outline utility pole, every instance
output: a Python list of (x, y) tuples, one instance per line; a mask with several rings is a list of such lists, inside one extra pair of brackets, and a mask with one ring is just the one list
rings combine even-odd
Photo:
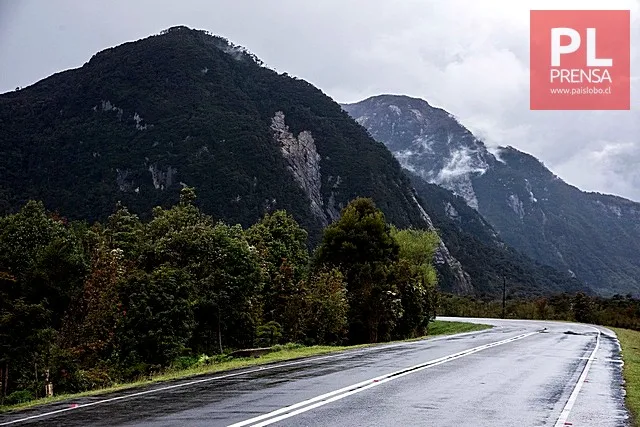
[(503, 320), (505, 318), (506, 302), (506, 278), (503, 274), (503, 286), (502, 305), (502, 316)]

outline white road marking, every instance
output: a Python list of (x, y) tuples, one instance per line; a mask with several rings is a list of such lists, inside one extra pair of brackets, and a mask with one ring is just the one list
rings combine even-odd
[(391, 373), (374, 378), (297, 403), (244, 421), (233, 424), (227, 427), (242, 427), (250, 425), (253, 427), (259, 427), (268, 425), (294, 416), (371, 388), (404, 376), (413, 373), (476, 353), (483, 350), (522, 339), (538, 333), (539, 332), (530, 332), (499, 341), (486, 344), (439, 358)]
[(564, 407), (554, 427), (564, 427), (572, 409), (577, 399), (579, 393), (585, 381), (590, 368), (594, 360), (600, 344), (600, 337), (601, 333), (599, 329), (592, 327), (598, 331), (596, 339), (596, 344), (594, 349), (589, 357), (574, 389)]
[(0, 424), (0, 426), (5, 426), (24, 422), (35, 419), (48, 417), (80, 409), (137, 397), (170, 390), (242, 375), (268, 370), (308, 363), (339, 357), (378, 350), (420, 344), (425, 342), (432, 342), (444, 340), (451, 338), (483, 333), (498, 329), (498, 327), (481, 331), (475, 331), (463, 333), (412, 341), (403, 342), (392, 344), (368, 347), (361, 349), (355, 349), (328, 355), (310, 358), (304, 358), (300, 360), (273, 365), (268, 365), (252, 369), (196, 380), (129, 394), (77, 405), (57, 410), (47, 412), (5, 422)]

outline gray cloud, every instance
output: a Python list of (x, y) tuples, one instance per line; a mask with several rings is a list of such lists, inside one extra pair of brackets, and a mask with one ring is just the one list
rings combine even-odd
[[(181, 25), (204, 29), (223, 36), (250, 49), (270, 67), (306, 79), (340, 102), (350, 102), (381, 93), (395, 93), (421, 97), (448, 110), (491, 145), (511, 145), (537, 156), (560, 177), (582, 189), (617, 194), (640, 201), (640, 153), (638, 112), (530, 111), (528, 91), (529, 9), (615, 8), (632, 9), (632, 42), (640, 41), (639, 0), (602, 1), (540, 0), (507, 1), (441, 0), (380, 0), (303, 2), (296, 0), (261, 2), (233, 0), (223, 1), (114, 0), (107, 2), (0, 0), (0, 93), (28, 85), (57, 71), (80, 66), (99, 50), (156, 33), (170, 26)], [(632, 109), (640, 93), (640, 87), (632, 81)], [(632, 71), (637, 72), (640, 56), (632, 49)]]

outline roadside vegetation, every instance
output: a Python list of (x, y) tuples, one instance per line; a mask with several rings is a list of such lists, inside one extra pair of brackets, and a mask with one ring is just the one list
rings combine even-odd
[[(56, 394), (84, 392), (203, 366), (213, 359), (216, 369), (234, 350), (294, 343), (314, 350), (297, 349), (297, 353), (325, 351), (323, 346), (357, 345), (415, 338), (426, 335), (437, 308), (437, 276), (432, 262), (439, 239), (435, 232), (393, 228), (370, 199), (357, 198), (344, 208), (340, 218), (327, 227), (317, 248), (310, 250), (306, 232), (286, 211), (273, 211), (248, 228), (223, 223), (205, 214), (198, 208), (194, 189), (184, 187), (178, 204), (170, 208), (155, 207), (150, 218), (141, 219), (119, 204), (105, 223), (72, 222), (46, 210), (41, 202), (30, 201), (17, 213), (0, 218), (0, 405), (13, 405)], [(289, 357), (281, 351), (270, 357)]]
[[(284, 345), (278, 345), (271, 347), (270, 352), (258, 357), (240, 357), (236, 358), (230, 355), (218, 355), (211, 357), (205, 355), (183, 358), (161, 372), (153, 375), (126, 383), (112, 385), (108, 387), (72, 394), (60, 394), (55, 396), (6, 405), (0, 405), (0, 413), (23, 409), (39, 405), (84, 397), (110, 393), (143, 386), (158, 382), (174, 380), (232, 370), (314, 356), (373, 346), (378, 344), (365, 344), (350, 346), (327, 345), (307, 346), (289, 343)], [(478, 331), (492, 328), (488, 325), (463, 322), (454, 322), (435, 320), (429, 323), (429, 329), (426, 336), (410, 339), (411, 340), (425, 339), (430, 337)]]
[(625, 399), (627, 406), (632, 414), (634, 426), (640, 426), (640, 332), (626, 329), (617, 328), (613, 328), (617, 335), (622, 348), (623, 368), (623, 372), (626, 392)]
[[(507, 290), (507, 295), (504, 314), (506, 318), (519, 319), (573, 321), (636, 330), (640, 330), (640, 300), (630, 295), (615, 295), (609, 299), (581, 293), (571, 294), (567, 293), (545, 296), (526, 298), (516, 298), (509, 296)], [(494, 297), (478, 298), (441, 293), (438, 297), (438, 315), (446, 316), (502, 318), (502, 302)]]

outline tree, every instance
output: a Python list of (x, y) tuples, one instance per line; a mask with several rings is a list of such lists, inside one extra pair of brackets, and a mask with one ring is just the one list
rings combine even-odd
[(307, 340), (312, 344), (335, 344), (342, 343), (346, 336), (348, 329), (348, 317), (349, 307), (347, 299), (347, 290), (342, 273), (336, 268), (330, 270), (324, 269), (315, 272), (310, 276), (306, 285), (305, 326)]
[(219, 222), (212, 230), (212, 240), (207, 255), (203, 279), (197, 282), (197, 301), (198, 337), (202, 342), (194, 345), (198, 348), (211, 349), (203, 346), (204, 342), (212, 342), (207, 337), (215, 336), (220, 352), (223, 346), (240, 347), (251, 345), (255, 337), (254, 333), (259, 322), (259, 297), (262, 285), (262, 275), (257, 255), (249, 245), (240, 226), (231, 227)]
[(241, 227), (214, 222), (212, 218), (203, 214), (194, 204), (195, 192), (187, 187), (182, 190), (180, 203), (168, 210), (156, 207), (153, 218), (147, 227), (149, 252), (144, 258), (145, 269), (149, 270), (160, 264), (169, 265), (187, 272), (193, 281), (194, 289), (192, 300), (196, 325), (192, 342), (193, 348), (202, 352), (221, 351), (223, 346), (246, 346), (253, 342), (259, 314), (258, 303), (262, 282), (262, 278), (257, 255), (251, 248)]
[(348, 204), (342, 211), (340, 219), (328, 226), (323, 235), (322, 242), (316, 252), (315, 261), (316, 267), (326, 266), (330, 268), (337, 267), (345, 277), (347, 284), (349, 307), (349, 339), (351, 343), (376, 342), (389, 338), (400, 313), (400, 298), (398, 290), (393, 281), (393, 273), (398, 260), (399, 246), (392, 237), (390, 227), (385, 221), (384, 215), (375, 205), (371, 199), (357, 198)]
[(578, 292), (573, 299), (572, 309), (575, 320), (579, 322), (585, 323), (589, 323), (593, 322), (594, 310), (593, 303), (590, 298), (583, 293)]
[(109, 360), (115, 351), (116, 341), (116, 327), (123, 313), (122, 302), (120, 296), (120, 287), (127, 274), (124, 264), (124, 255), (122, 249), (109, 249), (103, 236), (92, 250), (91, 270), (83, 285), (83, 290), (79, 297), (72, 305), (65, 318), (62, 329), (62, 338), (64, 346), (68, 349), (87, 366), (98, 366), (100, 360)]
[(246, 233), (248, 241), (255, 249), (260, 259), (265, 279), (265, 284), (262, 294), (263, 317), (265, 322), (275, 321), (283, 327), (282, 341), (296, 341), (300, 339), (302, 334), (304, 321), (302, 307), (304, 296), (304, 290), (301, 285), (306, 275), (309, 261), (309, 255), (307, 247), (307, 233), (286, 211), (277, 211), (270, 214), (266, 214), (260, 221), (248, 229)]
[(0, 219), (0, 325), (0, 361), (4, 362), (4, 386), (7, 390), (12, 384), (38, 392), (38, 380), (43, 371), (50, 370), (52, 361), (51, 356), (55, 349), (58, 329), (71, 301), (81, 292), (82, 282), (88, 268), (81, 243), (77, 235), (68, 228), (63, 220), (48, 213), (42, 203), (30, 201), (17, 213)]
[(137, 260), (142, 254), (145, 249), (146, 239), (143, 225), (138, 216), (132, 213), (124, 206), (120, 202), (116, 206), (116, 210), (108, 219), (106, 223), (106, 228), (104, 233), (108, 244), (111, 249), (121, 250), (125, 260)]
[(122, 289), (123, 311), (118, 327), (119, 345), (121, 349), (121, 360), (127, 365), (134, 365), (140, 362), (151, 365), (167, 366), (184, 350), (192, 335), (194, 326), (192, 298), (194, 285), (191, 277), (183, 270), (165, 264), (156, 268), (150, 273), (139, 271), (129, 277)]
[(412, 229), (399, 230), (394, 227), (391, 234), (399, 245), (399, 259), (396, 276), (401, 296), (402, 310), (402, 316), (397, 325), (395, 333), (397, 338), (415, 337), (424, 335), (427, 330), (429, 320), (435, 316), (435, 310), (437, 277), (433, 262), (433, 257), (439, 242), (439, 237), (435, 232)]

